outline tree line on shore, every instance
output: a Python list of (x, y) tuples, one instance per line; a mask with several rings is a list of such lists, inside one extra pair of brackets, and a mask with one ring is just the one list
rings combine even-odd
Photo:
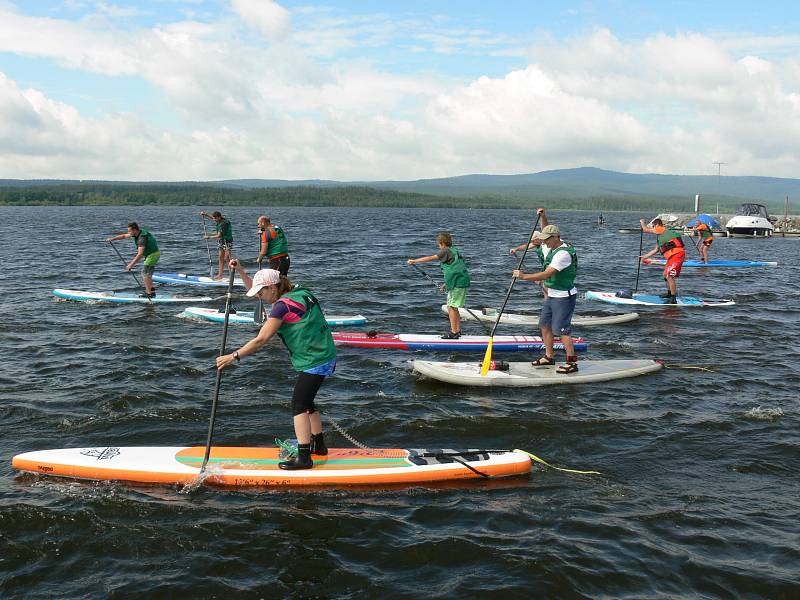
[[(561, 209), (604, 211), (632, 211), (647, 210), (692, 212), (694, 199), (676, 196), (606, 196), (602, 195), (579, 197), (549, 193), (483, 194), (463, 197), (406, 192), (362, 186), (305, 186), (274, 188), (241, 188), (184, 183), (169, 184), (149, 183), (93, 183), (86, 183), (0, 187), (0, 205), (46, 205), (69, 206), (104, 205), (164, 205), (299, 206), (428, 208), (528, 208), (539, 206)], [(721, 210), (733, 211), (739, 206), (740, 199), (727, 198), (719, 204)]]

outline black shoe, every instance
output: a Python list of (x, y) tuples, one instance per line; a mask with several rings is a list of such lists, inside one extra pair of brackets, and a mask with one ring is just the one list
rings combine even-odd
[(462, 336), (460, 332), (448, 332), (448, 333), (441, 336), (441, 339), (458, 339)]
[(676, 296), (668, 296), (670, 297), (666, 299), (665, 303), (668, 304), (677, 304), (677, 300)]
[(672, 296), (671, 291), (670, 293), (669, 291), (664, 294), (663, 294), (658, 297), (665, 299), (671, 298)]
[(310, 454), (319, 455), (323, 456), (328, 454), (328, 449), (324, 441), (324, 433), (320, 433), (318, 434), (312, 434), (311, 438), (310, 447)]
[(283, 470), (292, 470), (311, 469), (313, 466), (313, 462), (310, 457), (310, 444), (298, 444), (298, 455), (286, 461), (282, 461), (278, 463), (279, 468)]

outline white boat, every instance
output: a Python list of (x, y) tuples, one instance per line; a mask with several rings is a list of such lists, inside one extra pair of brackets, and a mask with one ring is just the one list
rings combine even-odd
[(772, 236), (774, 229), (766, 209), (762, 204), (746, 203), (741, 205), (737, 212), (737, 214), (728, 221), (725, 226), (729, 236), (744, 237), (767, 237)]

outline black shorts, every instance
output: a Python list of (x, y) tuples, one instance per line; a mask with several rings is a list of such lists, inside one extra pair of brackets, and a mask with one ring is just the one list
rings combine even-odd
[(233, 247), (233, 242), (231, 239), (230, 241), (219, 239), (218, 242), (218, 247), (220, 250), (224, 250), (231, 251)]
[(274, 258), (269, 258), (269, 265), (271, 269), (278, 270), (282, 275), (287, 276), (290, 265), (290, 260), (288, 254), (283, 256)]

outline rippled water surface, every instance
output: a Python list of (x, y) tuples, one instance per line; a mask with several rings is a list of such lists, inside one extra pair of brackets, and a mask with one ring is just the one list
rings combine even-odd
[[(717, 258), (778, 260), (776, 269), (684, 273), (679, 283), (682, 293), (737, 300), (732, 308), (645, 310), (635, 323), (578, 330), (592, 345), (585, 358), (663, 358), (672, 368), (645, 377), (593, 385), (521, 390), (459, 388), (416, 379), (403, 352), (340, 349), (338, 373), (327, 381), (318, 398), (320, 405), (356, 438), (372, 446), (525, 448), (558, 465), (602, 471), (602, 477), (536, 470), (527, 478), (393, 489), (259, 490), (231, 491), (205, 487), (183, 494), (179, 488), (69, 481), (14, 474), (10, 457), (27, 450), (76, 446), (204, 444), (214, 382), (213, 360), (219, 349), (221, 326), (178, 319), (176, 306), (123, 306), (54, 302), (52, 288), (132, 291), (132, 280), (103, 239), (133, 219), (153, 230), (162, 249), (161, 270), (206, 274), (209, 268), (196, 209), (99, 207), (0, 208), (2, 310), (0, 396), (0, 597), (327, 597), (359, 598), (700, 597), (797, 598), (800, 594), (800, 421), (798, 414), (800, 316), (798, 278), (800, 239), (716, 239), (711, 252)], [(367, 315), (372, 329), (412, 333), (444, 333), (443, 296), (405, 264), (405, 258), (435, 253), (435, 233), (449, 228), (471, 266), (471, 306), (496, 306), (503, 300), (515, 262), (506, 251), (530, 235), (531, 211), (280, 208), (269, 213), (287, 231), (292, 259), (291, 277), (316, 291), (328, 313)], [(231, 445), (271, 445), (275, 437), (291, 437), (289, 401), (294, 376), (282, 346), (273, 343), (223, 377), (215, 443)], [(580, 253), (579, 288), (614, 291), (634, 284), (639, 236), (616, 233), (646, 215), (610, 214), (608, 228), (596, 228), (590, 213), (555, 212), (550, 216)], [(254, 258), (256, 208), (229, 208), (239, 255)], [(533, 284), (519, 283), (509, 304), (534, 310), (541, 302)], [(640, 289), (662, 293), (659, 270), (642, 268)], [(231, 326), (230, 345), (241, 345), (254, 333), (249, 327)], [(578, 312), (610, 313), (616, 308), (583, 301)], [(329, 445), (349, 445), (330, 430)], [(127, 240), (118, 247), (130, 257), (133, 245)], [(471, 354), (441, 358), (480, 360)]]

